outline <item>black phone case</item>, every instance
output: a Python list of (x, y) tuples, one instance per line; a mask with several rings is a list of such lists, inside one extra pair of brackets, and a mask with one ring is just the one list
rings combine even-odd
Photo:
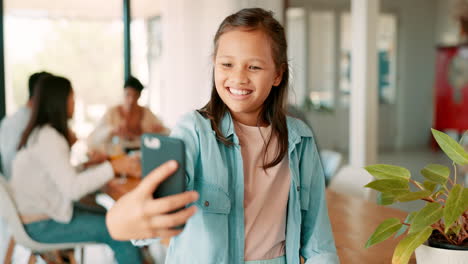
[(182, 140), (156, 134), (148, 134), (148, 133), (141, 136), (141, 152), (142, 174), (144, 178), (147, 175), (157, 167), (170, 160), (176, 160), (178, 163), (178, 168), (176, 172), (168, 178), (154, 191), (153, 196), (155, 198), (159, 198), (184, 192), (186, 188), (185, 177), (185, 146)]

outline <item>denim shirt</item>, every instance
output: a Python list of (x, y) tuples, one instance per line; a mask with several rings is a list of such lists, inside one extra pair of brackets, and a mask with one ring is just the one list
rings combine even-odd
[[(235, 144), (229, 147), (217, 140), (209, 120), (195, 111), (184, 116), (174, 129), (171, 136), (184, 140), (186, 151), (187, 190), (197, 190), (201, 198), (195, 203), (199, 209), (188, 221), (183, 232), (172, 239), (167, 254), (166, 263), (235, 264), (244, 262), (244, 186), (243, 163), (238, 138), (235, 133), (231, 116), (226, 114), (221, 123), (221, 132)], [(286, 233), (286, 255), (287, 263), (300, 263), (300, 255), (306, 259), (306, 264), (317, 263), (339, 263), (327, 211), (325, 196), (324, 174), (312, 133), (302, 121), (287, 117), (288, 135), (288, 152), (291, 181), (288, 203)], [(132, 241), (137, 245), (151, 244), (151, 239)]]

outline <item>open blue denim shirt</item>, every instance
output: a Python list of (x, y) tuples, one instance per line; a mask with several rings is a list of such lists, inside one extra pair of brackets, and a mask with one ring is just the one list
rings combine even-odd
[[(217, 140), (209, 120), (195, 111), (185, 115), (174, 129), (171, 136), (179, 138), (185, 142), (186, 152), (187, 189), (199, 191), (200, 197), (196, 204), (200, 209), (187, 223), (183, 232), (172, 239), (168, 250), (166, 263), (235, 264), (244, 262), (244, 188), (243, 163), (238, 138), (235, 133), (231, 116), (227, 113), (222, 120), (221, 129), (222, 133), (235, 144), (229, 148)], [(312, 132), (304, 123), (296, 119), (287, 117), (288, 133), (288, 153), (291, 176), (291, 183), (289, 195), (286, 232), (286, 255), (287, 263), (300, 263), (299, 256), (306, 258), (306, 264), (316, 263), (325, 264), (339, 263), (327, 211), (323, 170)], [(153, 241), (149, 239), (132, 241), (136, 245), (146, 245)]]

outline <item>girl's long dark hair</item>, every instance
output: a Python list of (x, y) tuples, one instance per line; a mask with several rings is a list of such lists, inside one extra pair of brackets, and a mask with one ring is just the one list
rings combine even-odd
[[(276, 70), (283, 73), (281, 81), (279, 85), (272, 88), (269, 95), (264, 103), (259, 117), (260, 121), (270, 124), (272, 128), (272, 133), (266, 144), (266, 150), (269, 146), (273, 135), (278, 137), (278, 145), (277, 152), (273, 160), (269, 162), (264, 161), (263, 169), (273, 167), (279, 163), (287, 153), (288, 145), (288, 133), (286, 119), (286, 104), (289, 76), (289, 68), (287, 58), (287, 44), (283, 26), (273, 17), (273, 13), (264, 10), (260, 8), (248, 8), (231, 15), (224, 19), (217, 31), (214, 40), (214, 57), (216, 57), (218, 46), (218, 42), (221, 35), (227, 32), (238, 29), (245, 30), (261, 30), (269, 37)], [(204, 117), (210, 119), (212, 127), (215, 132), (218, 139), (227, 146), (232, 146), (233, 143), (226, 138), (222, 133), (220, 127), (223, 116), (230, 110), (222, 100), (216, 90), (213, 71), (212, 89), (210, 101), (202, 108), (198, 110)], [(267, 151), (265, 151), (265, 159)]]
[(19, 150), (26, 145), (29, 137), (36, 127), (37, 128), (41, 127), (44, 125), (50, 125), (60, 134), (64, 136), (70, 144), (70, 141), (68, 125), (68, 110), (67, 112), (68, 97), (72, 91), (71, 83), (68, 79), (56, 76), (46, 76), (40, 79), (37, 87), (35, 91), (35, 95), (33, 100), (31, 116), (29, 121), (22, 135), (18, 148)]

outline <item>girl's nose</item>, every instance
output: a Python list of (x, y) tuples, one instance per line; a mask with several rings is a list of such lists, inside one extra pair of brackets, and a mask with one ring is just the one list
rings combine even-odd
[(232, 84), (237, 85), (247, 84), (249, 80), (248, 79), (247, 73), (242, 69), (237, 69), (233, 71), (229, 79)]

